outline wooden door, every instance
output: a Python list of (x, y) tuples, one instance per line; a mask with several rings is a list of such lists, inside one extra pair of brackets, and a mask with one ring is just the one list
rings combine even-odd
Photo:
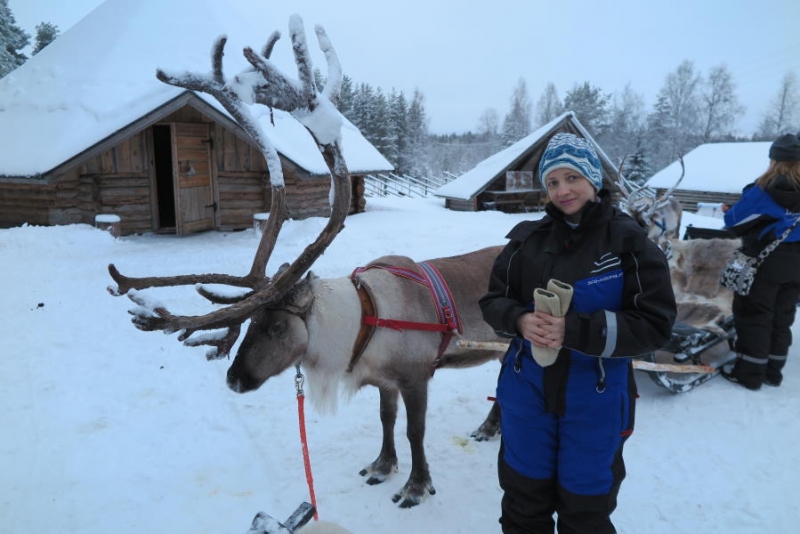
[(215, 217), (216, 205), (214, 201), (213, 180), (212, 181), (209, 125), (204, 123), (174, 123), (172, 130), (173, 134), (174, 166), (173, 176), (175, 188), (176, 220), (176, 234), (183, 235), (215, 228)]

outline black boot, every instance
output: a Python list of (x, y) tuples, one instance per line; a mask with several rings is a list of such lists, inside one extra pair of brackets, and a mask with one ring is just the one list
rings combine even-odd
[(720, 369), (720, 375), (731, 382), (742, 386), (750, 390), (756, 391), (760, 389), (762, 385), (762, 380), (746, 376), (741, 376), (736, 372), (737, 370), (736, 365), (732, 366), (725, 366)]
[(764, 378), (764, 384), (775, 387), (780, 386), (783, 378), (782, 373), (782, 369), (786, 361), (787, 356), (779, 356), (770, 354), (768, 363)]

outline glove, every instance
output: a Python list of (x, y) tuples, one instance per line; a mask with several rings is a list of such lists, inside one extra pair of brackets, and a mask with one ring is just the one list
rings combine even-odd
[[(542, 311), (556, 317), (564, 317), (569, 309), (573, 293), (573, 289), (570, 285), (551, 278), (547, 285), (547, 289), (539, 288), (534, 290), (534, 301), (536, 310)], [(542, 348), (538, 347), (532, 347), (533, 358), (540, 366), (546, 367), (553, 364), (556, 360), (561, 347), (555, 348), (546, 347)]]

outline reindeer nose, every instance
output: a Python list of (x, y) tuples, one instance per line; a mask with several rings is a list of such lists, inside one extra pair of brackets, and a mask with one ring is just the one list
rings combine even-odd
[(226, 381), (229, 388), (233, 391), (239, 393), (243, 393), (249, 390), (244, 387), (241, 379), (233, 373), (233, 369), (229, 369), (227, 373)]
[(238, 372), (232, 367), (227, 371), (226, 383), (231, 390), (238, 393), (245, 393), (257, 389), (261, 384), (246, 375), (241, 377)]
[(242, 393), (241, 385), (238, 379), (231, 376), (229, 371), (226, 381), (229, 388), (235, 392)]

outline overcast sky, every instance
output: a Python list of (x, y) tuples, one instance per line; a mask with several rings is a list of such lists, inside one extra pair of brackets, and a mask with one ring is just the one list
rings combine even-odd
[[(800, 1), (794, 0), (671, 0), (662, 2), (627, 0), (492, 0), (463, 0), (455, 4), (445, 0), (406, 0), (402, 2), (306, 0), (295, 0), (274, 5), (275, 19), (264, 23), (265, 38), (276, 28), (286, 35), (289, 14), (300, 13), (309, 31), (314, 24), (324, 25), (336, 48), (345, 73), (358, 83), (365, 82), (389, 92), (393, 87), (410, 98), (416, 87), (423, 92), (432, 133), (447, 133), (474, 130), (484, 109), (494, 107), (502, 118), (507, 113), (510, 96), (520, 77), (525, 79), (534, 106), (548, 81), (554, 83), (561, 99), (576, 84), (586, 81), (608, 93), (620, 93), (627, 83), (644, 97), (649, 110), (668, 73), (688, 58), (703, 75), (713, 67), (724, 63), (734, 76), (740, 101), (748, 110), (739, 124), (740, 133), (751, 135), (787, 72), (800, 76)], [(64, 32), (103, 0), (8, 0), (18, 25), (33, 36), (39, 22), (51, 22)]]

